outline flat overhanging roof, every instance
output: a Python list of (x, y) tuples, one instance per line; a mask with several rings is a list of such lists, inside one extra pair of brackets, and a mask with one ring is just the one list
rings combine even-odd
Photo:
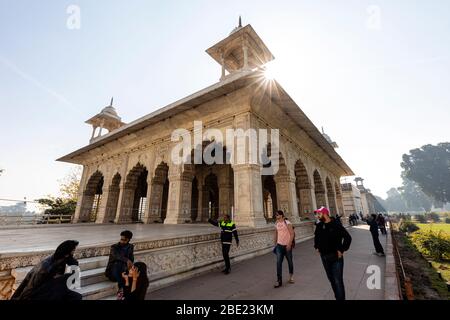
[[(251, 71), (244, 71), (229, 75), (226, 79), (177, 101), (155, 111), (96, 139), (90, 144), (60, 158), (57, 161), (80, 164), (76, 157), (82, 154), (113, 141), (146, 127), (171, 117), (226, 94), (253, 84), (257, 81), (264, 79), (264, 74), (262, 70), (255, 70)], [(355, 174), (334, 149), (328, 141), (324, 138), (322, 134), (281, 86), (278, 82), (272, 80), (277, 89), (272, 91), (271, 99), (282, 108), (283, 112), (293, 119), (298, 126), (305, 131), (308, 136), (342, 169), (342, 175), (351, 176)]]

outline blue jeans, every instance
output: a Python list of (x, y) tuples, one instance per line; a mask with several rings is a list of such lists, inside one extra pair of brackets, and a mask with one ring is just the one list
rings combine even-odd
[(286, 246), (281, 245), (277, 244), (275, 248), (275, 252), (277, 257), (277, 279), (280, 283), (282, 280), (282, 265), (285, 255), (288, 262), (289, 272), (292, 276), (293, 272), (293, 265), (292, 248), (288, 251), (286, 250)]
[(332, 255), (321, 255), (322, 262), (326, 272), (328, 278), (331, 284), (336, 300), (345, 300), (345, 290), (343, 278), (344, 258), (337, 258), (337, 253), (336, 256)]

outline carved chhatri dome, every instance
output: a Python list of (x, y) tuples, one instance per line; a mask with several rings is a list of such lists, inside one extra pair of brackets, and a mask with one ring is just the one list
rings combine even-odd
[(253, 29), (251, 25), (242, 26), (241, 18), (239, 18), (239, 25), (234, 29), (232, 31), (228, 37), (222, 40), (210, 48), (205, 51), (222, 66), (222, 75), (221, 80), (225, 79), (225, 70), (231, 74), (238, 71), (247, 71), (260, 67), (274, 59), (274, 57), (262, 40)]
[(100, 114), (104, 115), (108, 117), (112, 117), (118, 119), (120, 122), (121, 118), (118, 115), (116, 109), (112, 106), (107, 106), (102, 110)]
[[(91, 124), (93, 128), (92, 136), (90, 140), (91, 142), (97, 138), (101, 136), (102, 129), (106, 129), (110, 132), (119, 128), (125, 124), (121, 120), (117, 113), (116, 109), (112, 106), (113, 102), (113, 98), (112, 98), (109, 106), (107, 106), (98, 114), (86, 121), (87, 124)], [(100, 129), (97, 136), (95, 136), (95, 132), (97, 128), (101, 128)]]

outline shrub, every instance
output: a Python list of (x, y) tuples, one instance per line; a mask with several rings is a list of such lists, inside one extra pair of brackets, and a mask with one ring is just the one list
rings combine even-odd
[(416, 215), (415, 218), (419, 223), (427, 223), (427, 219), (425, 215)]
[(440, 222), (440, 217), (437, 213), (433, 212), (432, 212), (428, 214), (427, 215), (427, 219), (431, 220), (436, 223), (439, 222)]
[(448, 217), (445, 219), (445, 223), (450, 224), (450, 217)]
[(418, 231), (412, 234), (411, 238), (413, 243), (420, 252), (425, 255), (432, 257), (434, 260), (439, 261), (450, 259), (450, 236), (443, 232), (435, 232), (431, 231)]
[(419, 227), (411, 221), (401, 219), (403, 220), (400, 221), (399, 230), (402, 232), (406, 232), (411, 233), (416, 231), (419, 230)]

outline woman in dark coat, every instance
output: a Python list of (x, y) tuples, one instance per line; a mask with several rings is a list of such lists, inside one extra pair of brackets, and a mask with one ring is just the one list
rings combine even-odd
[(125, 282), (123, 300), (145, 300), (145, 298), (149, 284), (149, 280), (147, 274), (147, 267), (145, 263), (141, 262), (136, 262), (130, 269), (127, 273), (122, 273), (122, 278), (123, 276)]
[(11, 300), (81, 300), (82, 296), (78, 293), (69, 289), (67, 285), (67, 280), (71, 274), (65, 274), (65, 270), (67, 265), (71, 266), (78, 265), (78, 261), (73, 256), (75, 250), (78, 245), (78, 241), (72, 240), (67, 240), (60, 244), (53, 255), (49, 256), (38, 264), (27, 274), (25, 278), (11, 297)]

